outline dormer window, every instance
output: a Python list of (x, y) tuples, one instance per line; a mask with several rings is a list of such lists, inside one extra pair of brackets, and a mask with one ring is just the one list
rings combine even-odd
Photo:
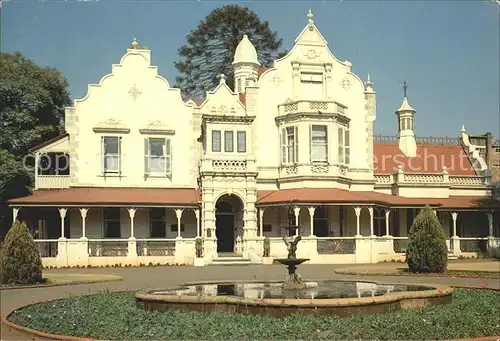
[(323, 79), (324, 77), (322, 72), (301, 72), (300, 76), (301, 86), (300, 94), (301, 98), (306, 99), (315, 100), (319, 100), (323, 99)]

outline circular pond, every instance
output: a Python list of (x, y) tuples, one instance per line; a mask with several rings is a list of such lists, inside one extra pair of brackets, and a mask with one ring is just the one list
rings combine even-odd
[(285, 316), (299, 313), (310, 315), (319, 315), (330, 314), (344, 316), (368, 314), (417, 307), (423, 307), (438, 304), (450, 303), (452, 299), (452, 289), (448, 287), (432, 287), (407, 284), (382, 284), (367, 282), (337, 281), (305, 281), (306, 289), (298, 290), (283, 290), (283, 282), (256, 282), (229, 282), (189, 283), (184, 285), (158, 290), (153, 290), (136, 293), (136, 299), (138, 307), (148, 310), (169, 311), (199, 311), (206, 312), (225, 311), (233, 313), (254, 314), (276, 316)]

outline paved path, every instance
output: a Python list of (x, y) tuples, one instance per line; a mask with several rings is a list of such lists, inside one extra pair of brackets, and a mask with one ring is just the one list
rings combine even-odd
[[(282, 265), (249, 265), (245, 266), (225, 266), (193, 267), (155, 267), (70, 269), (50, 270), (51, 273), (108, 274), (122, 276), (122, 281), (54, 287), (9, 290), (0, 292), (1, 298), (1, 311), (2, 315), (15, 309), (36, 301), (62, 297), (66, 297), (70, 294), (86, 294), (99, 291), (105, 288), (127, 290), (134, 290), (152, 288), (160, 288), (171, 285), (190, 281), (211, 280), (282, 280), (287, 272)], [(433, 284), (477, 286), (484, 285), (494, 288), (500, 288), (500, 284), (497, 279), (445, 278), (428, 278), (404, 276), (356, 276), (335, 274), (333, 269), (348, 266), (320, 265), (301, 265), (298, 270), (302, 277), (308, 279), (338, 279), (398, 283)], [(13, 331), (2, 325), (1, 340), (28, 340), (26, 335)]]

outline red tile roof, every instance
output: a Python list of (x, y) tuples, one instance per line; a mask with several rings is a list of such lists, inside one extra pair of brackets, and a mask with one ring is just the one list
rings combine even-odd
[(442, 208), (500, 208), (500, 201), (492, 199), (488, 197), (455, 196), (447, 198), (411, 198), (374, 192), (366, 192), (350, 191), (332, 188), (303, 188), (299, 189), (290, 189), (274, 191), (258, 191), (258, 196), (257, 205), (284, 204), (308, 203), (315, 204), (329, 204), (334, 203), (343, 204), (375, 204), (385, 206), (422, 206), (429, 205)]
[(32, 195), (24, 197), (12, 199), (7, 202), (11, 205), (49, 205), (62, 204), (75, 205), (79, 204), (84, 205), (97, 205), (101, 204), (130, 206), (139, 205), (168, 205), (197, 206), (200, 200), (200, 195), (197, 189), (191, 188), (113, 188), (91, 187), (75, 187), (64, 189), (47, 189), (34, 191)]
[(267, 72), (267, 68), (266, 68), (262, 66), (260, 66), (258, 70), (258, 77), (260, 77), (266, 70)]
[(398, 144), (373, 144), (374, 154), (373, 164), (376, 174), (391, 174), (397, 171), (399, 165), (402, 165), (405, 172), (412, 173), (441, 173), (445, 165), (450, 175), (476, 175), (469, 158), (460, 145), (443, 145), (421, 144), (417, 145), (417, 156), (409, 158), (404, 155), (399, 148)]
[(246, 93), (239, 93), (239, 98), (240, 102), (244, 105), (246, 105)]

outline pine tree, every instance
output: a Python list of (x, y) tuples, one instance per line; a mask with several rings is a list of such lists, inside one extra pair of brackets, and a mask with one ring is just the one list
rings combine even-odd
[(176, 87), (180, 87), (185, 98), (201, 99), (207, 91), (212, 91), (219, 83), (219, 77), (221, 73), (225, 74), (228, 86), (233, 89), (234, 82), (232, 66), (233, 59), (236, 48), (245, 33), (256, 49), (258, 55), (258, 59), (262, 66), (267, 67), (272, 66), (273, 61), (285, 53), (278, 53), (283, 41), (277, 37), (277, 32), (271, 30), (267, 21), (262, 22), (256, 14), (248, 8), (237, 5), (227, 5), (214, 10), (187, 37), (187, 44), (181, 47), (178, 51), (183, 60), (175, 62), (175, 66), (182, 75), (176, 78)]
[(426, 206), (417, 216), (414, 220), (409, 233), (408, 240), (408, 246), (406, 254), (406, 259), (410, 272), (417, 273), (441, 273), (446, 271), (447, 265), (447, 248), (442, 227), (438, 219), (430, 207)]
[(42, 281), (42, 262), (38, 248), (34, 241), (32, 236), (24, 222), (15, 221), (6, 236), (2, 248), (1, 260), (2, 272), (2, 283), (7, 284), (35, 284)]

